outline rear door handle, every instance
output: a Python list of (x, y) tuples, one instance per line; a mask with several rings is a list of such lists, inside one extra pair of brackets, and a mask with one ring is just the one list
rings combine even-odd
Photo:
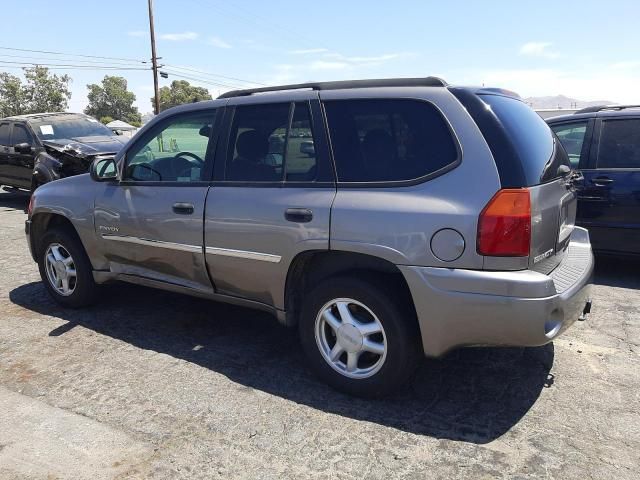
[(189, 215), (194, 213), (194, 207), (192, 204), (188, 203), (180, 202), (176, 202), (178, 203), (174, 203), (172, 208), (174, 213), (178, 214)]
[(285, 219), (292, 222), (301, 223), (307, 223), (311, 221), (313, 217), (313, 214), (311, 210), (304, 208), (289, 208), (285, 210)]
[(608, 185), (614, 182), (614, 180), (608, 177), (596, 177), (591, 179), (591, 181), (594, 185), (599, 186), (603, 186)]

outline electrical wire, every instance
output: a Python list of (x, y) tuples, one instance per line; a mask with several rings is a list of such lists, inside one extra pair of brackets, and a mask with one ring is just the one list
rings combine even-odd
[(167, 64), (164, 64), (164, 67), (166, 67), (179, 71), (193, 72), (201, 75), (215, 77), (224, 79), (237, 81), (248, 84), (252, 85), (256, 85), (265, 86), (265, 84), (253, 81), (246, 80), (235, 77), (228, 76), (217, 74), (212, 73), (188, 67), (184, 67)]
[(4, 47), (0, 46), (0, 50), (20, 51), (23, 52), (38, 53), (56, 55), (62, 55), (74, 57), (93, 58), (99, 59), (116, 60), (139, 63), (145, 64), (150, 62), (143, 60), (129, 58), (117, 57), (101, 56), (95, 55), (77, 54), (73, 54), (61, 52), (40, 50), (35, 50), (19, 48), (9, 47)]

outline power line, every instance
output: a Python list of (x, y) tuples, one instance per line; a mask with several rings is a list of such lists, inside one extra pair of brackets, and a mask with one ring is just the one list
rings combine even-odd
[[(46, 57), (30, 56), (20, 55), (0, 54), (0, 57), (13, 58), (18, 58), (24, 60), (29, 60), (66, 61), (89, 65), (97, 65), (122, 66), (129, 67), (133, 64), (129, 63), (114, 62), (98, 61), (84, 60), (69, 58), (58, 58)], [(40, 62), (32, 62), (36, 63), (40, 64)], [(19, 63), (17, 60), (15, 63)]]
[(233, 80), (254, 85), (266, 86), (266, 85), (258, 82), (241, 79), (240, 78), (216, 74), (192, 68), (176, 66), (167, 64), (164, 65), (167, 67), (169, 67), (175, 70), (182, 71), (192, 72), (207, 76), (216, 77), (229, 80)]
[(174, 72), (170, 69), (166, 69), (168, 74), (183, 79), (190, 80), (204, 84), (220, 87), (227, 88), (233, 88), (231, 89), (241, 88), (240, 86), (236, 85), (222, 83), (196, 77), (192, 76), (184, 75), (183, 74)]
[(1, 47), (0, 45), (0, 50), (20, 51), (23, 52), (38, 53), (56, 55), (64, 55), (73, 57), (94, 58), (99, 59), (116, 60), (139, 63), (149, 63), (146, 61), (137, 59), (118, 57), (100, 56), (96, 55), (74, 54), (61, 52), (40, 50), (34, 50), (18, 48), (10, 47)]
[(146, 71), (150, 69), (143, 67), (132, 67), (112, 66), (90, 65), (64, 64), (51, 63), (31, 62), (5, 61), (0, 60), (0, 64), (6, 65), (6, 67), (23, 68), (28, 68), (28, 66), (41, 66), (49, 68), (63, 67), (66, 69), (77, 69), (81, 70), (92, 69), (115, 70), (125, 70)]

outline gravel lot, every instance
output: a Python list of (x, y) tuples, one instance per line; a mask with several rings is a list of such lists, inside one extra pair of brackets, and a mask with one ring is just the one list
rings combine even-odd
[(637, 479), (640, 462), (640, 263), (598, 258), (593, 312), (588, 322), (579, 322), (552, 345), (531, 349), (470, 349), (457, 351), (440, 360), (424, 360), (410, 390), (385, 401), (362, 401), (338, 394), (316, 380), (306, 367), (295, 334), (262, 313), (124, 284), (106, 287), (102, 305), (82, 311), (63, 310), (47, 298), (23, 236), (26, 196), (2, 192), (0, 200), (0, 478), (38, 479), (69, 478), (383, 478), (594, 478)]

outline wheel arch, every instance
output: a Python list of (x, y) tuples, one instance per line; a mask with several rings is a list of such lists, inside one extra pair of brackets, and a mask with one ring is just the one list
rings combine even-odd
[(36, 259), (41, 247), (40, 241), (45, 233), (49, 230), (56, 227), (64, 228), (73, 234), (82, 243), (81, 239), (73, 223), (65, 216), (58, 213), (46, 212), (35, 213), (31, 218), (31, 223), (30, 240), (33, 253)]
[(415, 308), (409, 287), (403, 274), (397, 266), (388, 260), (374, 256), (360, 253), (345, 251), (326, 250), (324, 251), (306, 251), (298, 254), (291, 262), (287, 275), (285, 286), (285, 293), (286, 325), (291, 326), (296, 324), (305, 292), (309, 291), (315, 285), (333, 276), (344, 276), (353, 275), (371, 281), (393, 285), (415, 315)]

